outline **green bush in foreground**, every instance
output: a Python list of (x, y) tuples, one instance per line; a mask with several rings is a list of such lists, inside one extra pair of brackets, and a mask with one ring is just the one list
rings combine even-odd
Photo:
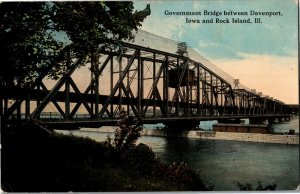
[(131, 118), (124, 115), (120, 122), (120, 127), (115, 135), (114, 140), (108, 140), (105, 142), (96, 142), (91, 139), (46, 132), (36, 125), (29, 124), (16, 126), (3, 130), (1, 135), (2, 145), (1, 155), (2, 159), (1, 173), (1, 186), (4, 191), (17, 192), (66, 192), (70, 191), (77, 192), (118, 191), (174, 191), (209, 190), (202, 182), (197, 172), (193, 170), (184, 163), (168, 165), (156, 158), (151, 148), (144, 144), (135, 144), (140, 132), (138, 123)]
[(140, 132), (142, 129), (141, 125), (139, 121), (134, 119), (134, 118), (127, 115), (124, 109), (121, 109), (119, 114), (120, 118), (120, 120), (118, 123), (119, 127), (117, 128), (115, 132), (115, 136), (113, 141), (112, 143), (109, 135), (106, 142), (106, 144), (111, 147), (114, 148), (117, 153), (120, 154), (125, 151), (131, 147), (135, 146), (136, 139), (137, 140), (140, 136)]
[(176, 184), (179, 190), (211, 190), (212, 187), (209, 188), (204, 185), (200, 178), (198, 173), (192, 169), (186, 164), (182, 162), (183, 163), (178, 164), (174, 163), (170, 166), (157, 159), (151, 148), (144, 144), (140, 144), (136, 145), (136, 141), (140, 136), (141, 126), (138, 120), (136, 120), (131, 117), (127, 116), (125, 110), (120, 110), (120, 119), (119, 126), (116, 130), (113, 142), (109, 137), (105, 143), (106, 145), (114, 150), (115, 160), (125, 169), (132, 175), (144, 176), (150, 178), (158, 178), (164, 181)]

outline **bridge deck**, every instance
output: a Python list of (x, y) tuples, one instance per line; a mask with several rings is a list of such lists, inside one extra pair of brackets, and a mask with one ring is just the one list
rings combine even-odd
[[(290, 115), (286, 114), (269, 114), (267, 115), (234, 115), (212, 116), (207, 116), (175, 117), (148, 117), (140, 118), (142, 124), (149, 124), (166, 123), (187, 124), (190, 122), (192, 125), (196, 122), (212, 120), (226, 120), (251, 119), (257, 119), (262, 120), (280, 118), (290, 118)], [(101, 118), (103, 119), (87, 120), (46, 120), (40, 121), (41, 124), (48, 126), (51, 128), (77, 128), (82, 127), (97, 128), (103, 126), (116, 126), (119, 119), (117, 118)]]

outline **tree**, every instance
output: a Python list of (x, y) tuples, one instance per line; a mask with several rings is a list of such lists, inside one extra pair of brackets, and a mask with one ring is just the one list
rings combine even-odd
[[(51, 62), (58, 57), (61, 50), (66, 47), (71, 48), (75, 55), (79, 55), (83, 52), (96, 54), (99, 50), (109, 46), (110, 49), (117, 49), (118, 45), (116, 41), (133, 38), (133, 30), (137, 30), (147, 16), (150, 15), (150, 8), (149, 4), (143, 11), (134, 11), (133, 2), (101, 2), (94, 1), (90, 2), (8, 2), (0, 3), (0, 50), (1, 54), (0, 79), (1, 86), (8, 86), (21, 85), (26, 86), (31, 85), (41, 72), (53, 63)], [(52, 78), (56, 78), (65, 71), (64, 57), (58, 65), (53, 68), (48, 75)]]
[(116, 40), (129, 39), (133, 39), (132, 31), (137, 30), (137, 26), (141, 26), (141, 23), (150, 12), (149, 4), (144, 11), (132, 13), (134, 8), (132, 2), (76, 2), (72, 3), (64, 2), (54, 4), (53, 11), (55, 15), (53, 18), (57, 28), (61, 31), (65, 31), (73, 43), (73, 46), (78, 50), (87, 49), (93, 52), (99, 49), (99, 45), (107, 42), (113, 39)]
[(1, 63), (0, 76), (3, 85), (9, 86), (14, 85), (14, 81), (20, 83), (31, 82), (34, 77), (38, 75), (35, 74), (43, 67), (46, 66), (50, 58), (54, 56), (59, 49), (61, 45), (58, 41), (55, 41), (49, 30), (49, 21), (51, 16), (46, 3), (29, 3), (21, 2), (9, 3), (0, 3), (0, 49), (1, 55), (0, 59)]

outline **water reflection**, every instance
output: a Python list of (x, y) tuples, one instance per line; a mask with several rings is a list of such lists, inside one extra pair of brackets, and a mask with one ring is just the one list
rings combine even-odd
[(165, 147), (165, 152), (161, 156), (164, 160), (169, 162), (176, 161), (178, 162), (183, 161), (188, 163), (195, 169), (200, 170), (201, 176), (205, 182), (213, 182), (216, 190), (232, 190), (237, 189), (235, 186), (237, 182), (248, 182), (254, 184), (261, 180), (263, 184), (269, 184), (278, 183), (278, 189), (294, 189), (299, 181), (299, 157), (298, 146), (257, 143), (245, 142), (223, 141), (201, 140), (197, 139), (191, 140), (172, 140), (168, 140)]
[[(246, 142), (212, 140), (177, 138), (166, 138), (160, 137), (142, 136), (137, 143), (143, 143), (149, 145), (159, 158), (167, 162), (171, 163), (175, 161), (180, 162), (182, 161), (188, 163), (193, 168), (199, 170), (202, 178), (206, 183), (213, 183), (215, 186), (215, 190), (219, 190), (224, 191), (237, 189), (236, 184), (240, 182), (244, 183), (248, 182), (256, 185), (257, 181), (261, 181), (264, 185), (276, 183), (279, 190), (292, 190), (296, 188), (299, 183), (299, 145), (291, 145), (273, 144)], [(109, 134), (113, 139), (113, 133), (105, 132), (80, 130), (71, 132), (67, 131), (62, 131), (63, 133), (89, 137), (98, 141), (104, 141)], [(272, 124), (273, 131), (282, 132), (287, 132), (292, 129), (299, 133), (298, 117), (289, 122), (285, 122), (281, 124)]]

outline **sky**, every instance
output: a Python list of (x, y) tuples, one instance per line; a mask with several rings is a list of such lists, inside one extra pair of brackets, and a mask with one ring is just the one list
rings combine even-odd
[[(187, 43), (192, 48), (215, 65), (231, 75), (234, 79), (239, 79), (242, 84), (250, 88), (284, 102), (288, 104), (298, 104), (298, 5), (297, 0), (219, 0), (178, 1), (134, 1), (135, 9), (140, 10), (145, 8), (148, 3), (151, 7), (151, 15), (147, 17), (140, 29), (177, 41), (182, 41)], [(165, 12), (201, 12), (201, 15), (188, 16), (176, 15), (169, 15)], [(251, 9), (255, 12), (272, 12), (278, 15), (266, 16), (256, 16), (250, 15)], [(224, 15), (224, 12), (247, 12), (247, 16), (240, 16)], [(238, 18), (242, 20), (250, 18), (251, 23), (231, 23), (233, 18)], [(224, 20), (228, 18), (230, 23), (216, 23), (216, 19)], [(187, 23), (187, 18), (195, 21), (199, 20), (200, 23)], [(209, 20), (213, 18), (213, 23), (203, 23), (202, 20)], [(254, 18), (260, 18), (262, 23), (254, 23)], [(214, 11), (221, 12), (220, 16), (212, 15)], [(204, 14), (205, 11), (211, 15)]]

